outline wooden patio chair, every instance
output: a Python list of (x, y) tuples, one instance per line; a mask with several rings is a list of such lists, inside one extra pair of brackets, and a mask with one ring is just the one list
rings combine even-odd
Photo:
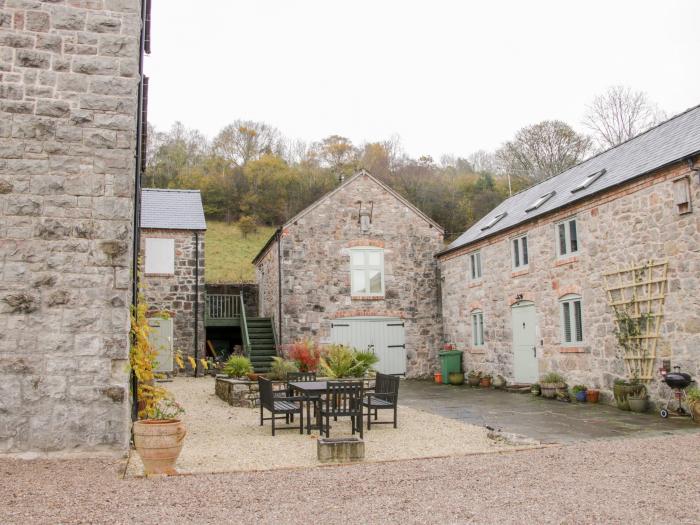
[[(289, 385), (290, 382), (312, 382), (317, 380), (316, 372), (288, 372), (287, 375), (286, 396), (293, 396), (293, 389)], [(320, 398), (317, 396), (308, 396), (308, 400), (314, 403), (314, 409), (316, 409), (316, 401)], [(291, 413), (290, 418), (293, 423), (294, 420), (294, 415)], [(310, 414), (307, 413), (307, 420), (310, 420)]]
[[(260, 376), (258, 380), (260, 399), (260, 425), (263, 426), (265, 420), (271, 420), (272, 428), (272, 435), (275, 436), (276, 427), (275, 420), (283, 418), (276, 415), (282, 414), (284, 418), (288, 420), (291, 415), (298, 413), (300, 417), (299, 428), (300, 434), (303, 434), (303, 402), (304, 398), (291, 396), (279, 397), (275, 396), (273, 391), (272, 382)], [(268, 418), (264, 417), (264, 409), (268, 410), (272, 415)], [(278, 429), (293, 429), (297, 427), (286, 426)]]
[(329, 381), (326, 390), (325, 399), (320, 402), (321, 420), (325, 419), (321, 433), (325, 432), (325, 436), (329, 438), (330, 422), (331, 415), (337, 421), (337, 417), (351, 417), (352, 434), (358, 431), (361, 439), (363, 435), (362, 413), (363, 385), (363, 381)]
[[(374, 392), (364, 396), (362, 403), (363, 406), (367, 407), (367, 426), (370, 431), (372, 422), (371, 415), (374, 410), (374, 424), (389, 424), (393, 423), (394, 428), (397, 428), (397, 408), (399, 385), (400, 381), (399, 377), (378, 373), (377, 372)], [(378, 421), (378, 410), (393, 409), (393, 421)]]

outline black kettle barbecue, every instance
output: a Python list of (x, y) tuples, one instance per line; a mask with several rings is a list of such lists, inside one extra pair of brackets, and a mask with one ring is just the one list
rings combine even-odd
[[(669, 417), (671, 410), (675, 416), (679, 416), (690, 417), (689, 411), (684, 408), (683, 404), (686, 398), (685, 388), (689, 386), (693, 381), (692, 377), (689, 374), (681, 372), (679, 366), (674, 366), (674, 371), (666, 373), (663, 378), (663, 382), (667, 384), (672, 390), (665, 407), (660, 410), (661, 417), (665, 418)], [(678, 404), (674, 409), (671, 408), (671, 403), (674, 398)]]

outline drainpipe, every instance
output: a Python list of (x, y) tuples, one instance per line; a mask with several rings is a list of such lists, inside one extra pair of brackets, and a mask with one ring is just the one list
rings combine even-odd
[[(132, 304), (135, 309), (138, 305), (138, 283), (140, 239), (141, 182), (143, 153), (142, 149), (143, 119), (143, 111), (144, 81), (143, 68), (146, 34), (147, 0), (141, 0), (141, 20), (142, 24), (140, 38), (139, 75), (139, 81), (137, 111), (136, 140), (134, 196), (133, 236), (132, 251)], [(130, 377), (130, 382), (133, 400), (131, 414), (132, 421), (136, 421), (138, 417), (138, 379), (132, 369)]]
[(197, 378), (199, 373), (198, 344), (198, 333), (199, 311), (199, 231), (194, 231), (195, 241), (195, 289), (194, 312), (194, 349), (195, 369), (194, 374)]
[(282, 235), (281, 237), (282, 228), (279, 228), (276, 234), (277, 238), (278, 252), (278, 325), (279, 343), (281, 346), (283, 342), (282, 331), (282, 275), (281, 242)]

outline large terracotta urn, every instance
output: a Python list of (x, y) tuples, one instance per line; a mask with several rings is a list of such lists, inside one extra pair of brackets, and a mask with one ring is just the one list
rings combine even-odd
[(143, 463), (145, 475), (170, 475), (177, 474), (175, 463), (182, 449), (186, 432), (185, 424), (179, 419), (158, 420), (154, 419), (135, 421), (133, 429), (135, 448)]

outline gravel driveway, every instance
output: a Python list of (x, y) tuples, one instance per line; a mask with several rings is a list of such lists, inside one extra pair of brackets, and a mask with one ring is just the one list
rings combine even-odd
[(32, 461), (0, 460), (0, 524), (53, 523), (145, 523), (149, 524), (210, 523), (306, 523), (315, 522), (346, 523), (650, 523), (698, 523), (700, 514), (700, 434), (686, 434), (652, 438), (599, 441), (549, 448), (475, 456), (362, 464), (352, 466), (185, 476), (160, 479), (118, 479), (120, 462), (101, 460)]

